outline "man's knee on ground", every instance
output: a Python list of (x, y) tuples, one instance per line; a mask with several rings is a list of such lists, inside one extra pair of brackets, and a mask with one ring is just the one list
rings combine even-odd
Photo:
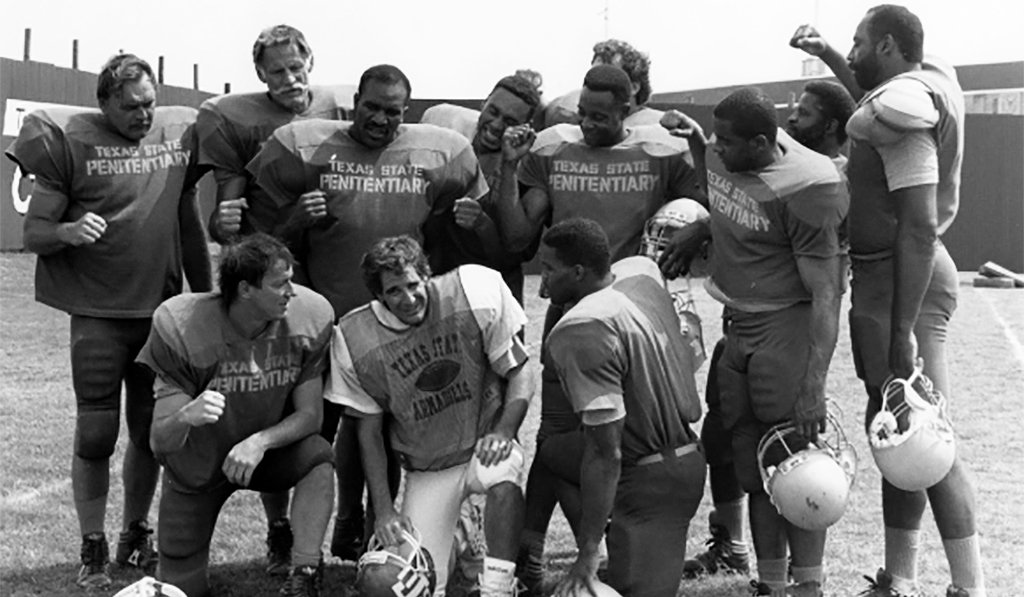
[[(75, 454), (83, 459), (94, 460), (109, 458), (113, 453), (116, 445), (119, 429), (119, 414), (117, 410), (81, 411), (77, 417), (75, 436)], [(148, 437), (144, 442), (148, 450)]]

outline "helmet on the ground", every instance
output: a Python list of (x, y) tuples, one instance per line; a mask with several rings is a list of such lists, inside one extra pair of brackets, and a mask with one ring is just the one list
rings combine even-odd
[[(693, 199), (687, 198), (681, 198), (666, 202), (645, 224), (641, 241), (640, 254), (657, 261), (665, 250), (674, 234), (679, 230), (692, 223), (709, 219), (709, 213), (700, 203)], [(691, 275), (702, 276), (707, 274), (706, 255), (696, 255), (691, 263), (690, 268)]]
[(758, 464), (765, 490), (776, 509), (790, 523), (807, 530), (824, 530), (839, 520), (845, 511), (849, 500), (849, 492), (855, 476), (857, 464), (856, 454), (846, 437), (838, 421), (832, 414), (827, 414), (826, 432), (819, 435), (817, 443), (798, 442), (797, 429), (793, 423), (785, 423), (771, 428), (761, 439), (757, 452)]
[(367, 552), (359, 559), (355, 584), (357, 593), (363, 597), (432, 597), (436, 582), (436, 576), (433, 559), (427, 550), (420, 545), (417, 532), (412, 534), (403, 531), (401, 544), (384, 546), (374, 535), (370, 540)]
[(945, 400), (923, 373), (923, 362), (919, 361), (909, 379), (890, 378), (883, 386), (881, 408), (869, 424), (868, 439), (873, 457), (883, 477), (894, 486), (905, 491), (917, 491), (927, 489), (942, 480), (952, 468), (956, 455), (955, 436), (945, 408)]
[(155, 580), (153, 577), (147, 576), (134, 583), (125, 587), (115, 594), (114, 597), (187, 597), (184, 591), (172, 585)]

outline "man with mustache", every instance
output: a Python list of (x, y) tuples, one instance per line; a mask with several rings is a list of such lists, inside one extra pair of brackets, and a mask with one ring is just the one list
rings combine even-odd
[(321, 546), (333, 505), (332, 451), (328, 442), (320, 434), (324, 373), (331, 334), (332, 310), (324, 298), (292, 281), (294, 258), (281, 241), (257, 232), (223, 249), (219, 269), (219, 292), (185, 294), (166, 301), (155, 311), (153, 328), (137, 360), (156, 374), (151, 446), (165, 465), (159, 516), (159, 579), (181, 588), (190, 597), (209, 595), (207, 572), (211, 537), (220, 508), (237, 489), (249, 489), (277, 493), (294, 487), (295, 540), (289, 557), (292, 563), (280, 595), (291, 597), (319, 596)]
[[(790, 44), (822, 59), (859, 103), (846, 128), (852, 142), (847, 171), (850, 187), (849, 236), (853, 278), (850, 324), (855, 364), (868, 394), (866, 425), (882, 407), (882, 387), (888, 377), (909, 379), (919, 358), (923, 360), (924, 373), (944, 397), (950, 397), (945, 343), (950, 320), (955, 309), (958, 284), (955, 265), (940, 238), (952, 223), (958, 208), (965, 117), (963, 95), (952, 67), (923, 53), (923, 28), (918, 17), (901, 5), (880, 5), (869, 10), (856, 28), (850, 53), (845, 58), (811, 26), (799, 27)], [(946, 594), (950, 597), (977, 597), (986, 595), (975, 515), (975, 491), (967, 466), (957, 457), (949, 473), (935, 485), (923, 491), (905, 491), (882, 479), (882, 503), (885, 532), (885, 561), (865, 595), (886, 596), (918, 596), (917, 565), (921, 523), (926, 506), (930, 504), (949, 564), (951, 581)]]
[[(305, 265), (310, 286), (331, 302), (336, 318), (373, 298), (365, 287), (352, 281), (358, 278), (361, 256), (381, 237), (405, 233), (423, 240), (426, 220), (452, 212), (459, 201), (476, 201), (489, 190), (471, 146), (464, 137), (453, 131), (425, 124), (402, 124), (412, 87), (402, 70), (384, 63), (365, 70), (360, 79), (351, 123), (315, 119), (292, 122), (276, 130), (247, 168), (277, 207), (293, 212), (282, 234), (299, 237), (297, 259)], [(364, 479), (353, 417), (342, 416), (335, 444), (339, 494), (332, 553), (349, 560), (358, 557), (359, 541), (349, 541), (362, 535)], [(397, 492), (399, 469), (393, 462), (392, 487)]]
[[(275, 234), (285, 225), (289, 212), (282, 209), (258, 186), (246, 167), (275, 129), (294, 120), (317, 118), (340, 120), (346, 114), (335, 92), (329, 88), (310, 86), (308, 79), (313, 66), (313, 53), (302, 32), (287, 25), (276, 25), (262, 30), (253, 46), (253, 61), (257, 75), (267, 88), (265, 92), (227, 94), (206, 100), (200, 107), (196, 125), (199, 148), (199, 164), (212, 168), (217, 185), (217, 205), (211, 214), (208, 229), (212, 238), (222, 244), (257, 231)], [(278, 575), (287, 574), (292, 537), (290, 522), (287, 517), (288, 493), (261, 495), (268, 522), (267, 545), (268, 573)], [(325, 437), (332, 440), (340, 414), (325, 405)]]
[(182, 268), (193, 291), (210, 289), (209, 257), (195, 198), (195, 183), (199, 179), (193, 133), (195, 109), (182, 107), (157, 107), (156, 80), (150, 65), (132, 54), (120, 54), (109, 59), (100, 72), (96, 91), (100, 110), (81, 108), (47, 108), (28, 114), (16, 140), (5, 152), (24, 172), (36, 175), (33, 195), (24, 224), (24, 247), (39, 255), (36, 274), (36, 299), (70, 314), (72, 379), (77, 405), (77, 411), (71, 481), (82, 539), (81, 566), (76, 581), (80, 587), (102, 589), (111, 583), (104, 526), (109, 483), (109, 461), (118, 439), (122, 383), (125, 388), (125, 417), (130, 438), (124, 460), (124, 520), (115, 558), (120, 565), (149, 569), (155, 562), (147, 519), (160, 469), (149, 447), (149, 430), (153, 409), (152, 374), (133, 363), (149, 332), (153, 311), (164, 300), (182, 291)]

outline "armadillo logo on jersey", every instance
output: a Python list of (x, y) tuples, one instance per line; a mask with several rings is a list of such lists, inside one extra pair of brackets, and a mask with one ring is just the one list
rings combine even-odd
[(86, 176), (102, 176), (146, 174), (175, 167), (188, 166), (191, 151), (182, 149), (180, 138), (161, 143), (132, 146), (92, 146), (95, 157), (86, 161)]
[(409, 194), (424, 195), (429, 184), (424, 175), (423, 167), (415, 164), (375, 164), (334, 160), (334, 156), (326, 163), (330, 171), (320, 175), (319, 189), (326, 191), (348, 191), (383, 194)]
[(708, 170), (708, 198), (712, 209), (741, 226), (753, 231), (764, 232), (769, 231), (770, 223), (757, 201), (752, 198), (741, 188), (725, 177), (713, 171)]
[(558, 159), (552, 162), (552, 172), (548, 178), (552, 191), (598, 193), (611, 193), (650, 192), (657, 188), (660, 176), (650, 172), (652, 163), (648, 160), (636, 160), (601, 164), (593, 162), (580, 162), (572, 160)]
[(294, 384), (298, 378), (301, 363), (298, 355), (289, 351), (286, 338), (284, 343), (277, 347), (273, 345), (267, 346), (267, 354), (258, 359), (254, 349), (244, 358), (225, 359), (219, 363), (216, 376), (210, 384), (209, 389), (223, 393), (251, 393)]

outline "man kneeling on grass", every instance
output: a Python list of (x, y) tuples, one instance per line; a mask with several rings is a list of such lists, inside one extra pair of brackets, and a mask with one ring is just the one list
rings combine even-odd
[(281, 596), (319, 596), (320, 548), (331, 512), (334, 488), (331, 446), (318, 434), (322, 417), (322, 379), (332, 327), (333, 311), (325, 298), (291, 282), (293, 256), (279, 240), (258, 233), (224, 249), (219, 270), (220, 293), (185, 294), (166, 301), (155, 311), (152, 331), (137, 360), (154, 370), (156, 403), (150, 444), (165, 468), (159, 514), (159, 579), (182, 588), (190, 597), (200, 597), (210, 593), (207, 572), (210, 541), (218, 514), (228, 497), (239, 488), (268, 492), (295, 488), (292, 510), (295, 526), (291, 568)]

